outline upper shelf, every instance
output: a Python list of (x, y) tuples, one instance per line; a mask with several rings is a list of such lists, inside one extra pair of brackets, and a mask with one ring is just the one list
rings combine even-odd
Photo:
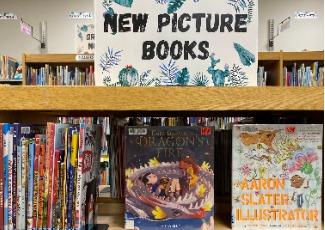
[(110, 111), (117, 112), (129, 112), (136, 111), (149, 112), (153, 111), (166, 112), (187, 112), (194, 111), (198, 112), (245, 111), (324, 111), (324, 87), (118, 87), (72, 86), (44, 86), (40, 87), (34, 86), (12, 86), (10, 87), (0, 87), (0, 111), (54, 111), (52, 112), (79, 111), (90, 112), (90, 113)]

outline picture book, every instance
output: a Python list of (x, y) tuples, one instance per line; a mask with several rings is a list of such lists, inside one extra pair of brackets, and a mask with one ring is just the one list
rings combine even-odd
[(133, 126), (125, 127), (125, 207), (125, 229), (174, 229), (174, 228), (186, 230), (193, 229), (214, 229), (214, 136), (213, 127), (185, 126), (157, 126), (139, 127)]
[(96, 204), (99, 191), (98, 191), (100, 171), (101, 138), (101, 125), (90, 124), (80, 123), (79, 141), (78, 160), (77, 176), (76, 199), (76, 208), (75, 229), (85, 229), (90, 230), (95, 228), (96, 220), (96, 212), (95, 212), (97, 204)]
[(322, 210), (321, 206), (322, 198), (322, 177), (323, 125), (301, 124), (272, 124), (264, 125), (261, 124), (257, 125), (233, 125), (232, 178), (232, 229), (322, 229)]

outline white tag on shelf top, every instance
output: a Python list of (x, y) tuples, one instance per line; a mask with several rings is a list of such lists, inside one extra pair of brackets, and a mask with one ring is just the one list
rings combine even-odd
[(76, 55), (76, 60), (79, 61), (83, 61), (94, 60), (94, 55), (90, 55), (87, 54), (83, 55)]
[(69, 15), (69, 19), (93, 19), (93, 13), (89, 12), (71, 12)]
[(295, 14), (295, 19), (316, 19), (317, 17), (317, 13), (313, 11), (296, 11)]
[(17, 15), (14, 13), (0, 13), (0, 20), (15, 20), (17, 19)]

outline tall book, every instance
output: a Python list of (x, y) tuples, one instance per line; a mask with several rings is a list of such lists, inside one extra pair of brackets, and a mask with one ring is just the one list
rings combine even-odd
[(13, 161), (12, 157), (13, 149), (13, 139), (14, 131), (13, 124), (5, 123), (3, 123), (3, 150), (4, 172), (4, 229), (8, 229), (13, 228), (12, 217), (12, 165)]
[[(3, 160), (4, 159), (0, 160), (0, 230), (4, 230), (4, 179), (5, 181), (4, 174), (4, 162)], [(0, 155), (3, 159), (3, 128), (3, 124), (1, 122), (0, 124)]]
[(321, 206), (322, 194), (322, 155), (323, 125), (299, 124), (273, 124), (263, 125), (234, 125), (233, 130), (232, 197), (232, 229), (321, 229), (322, 210)]
[(102, 133), (101, 129), (101, 125), (89, 124), (81, 123), (80, 126), (79, 139), (78, 162), (77, 175), (76, 198), (76, 208), (75, 229), (85, 229), (90, 230), (95, 228), (96, 220), (96, 212), (95, 212), (97, 204), (96, 204), (99, 191), (98, 192), (99, 181), (101, 145), (101, 137)]
[(73, 225), (74, 217), (74, 211), (75, 207), (74, 203), (75, 185), (75, 169), (77, 166), (78, 161), (77, 163), (79, 136), (79, 128), (73, 127), (69, 127), (68, 134), (68, 161), (67, 159), (68, 164), (67, 171), (68, 184), (67, 195), (67, 228), (69, 229), (73, 228), (74, 224)]
[(212, 127), (185, 126), (137, 127), (129, 127), (125, 130), (125, 205), (125, 229), (165, 229), (171, 227), (177, 227), (177, 229), (214, 229), (214, 133)]

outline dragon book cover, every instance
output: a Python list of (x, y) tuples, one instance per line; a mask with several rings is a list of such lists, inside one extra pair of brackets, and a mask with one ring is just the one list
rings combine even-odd
[(199, 229), (214, 230), (214, 136), (213, 127), (183, 126), (158, 126), (134, 127), (128, 126), (125, 131), (125, 180), (126, 184), (125, 193), (125, 229), (137, 229), (141, 230), (150, 229), (177, 229), (182, 230)]
[(321, 229), (322, 210), (321, 206), (322, 198), (322, 179), (323, 125), (301, 124), (271, 124), (267, 125), (234, 125), (233, 130), (232, 197), (232, 229)]

